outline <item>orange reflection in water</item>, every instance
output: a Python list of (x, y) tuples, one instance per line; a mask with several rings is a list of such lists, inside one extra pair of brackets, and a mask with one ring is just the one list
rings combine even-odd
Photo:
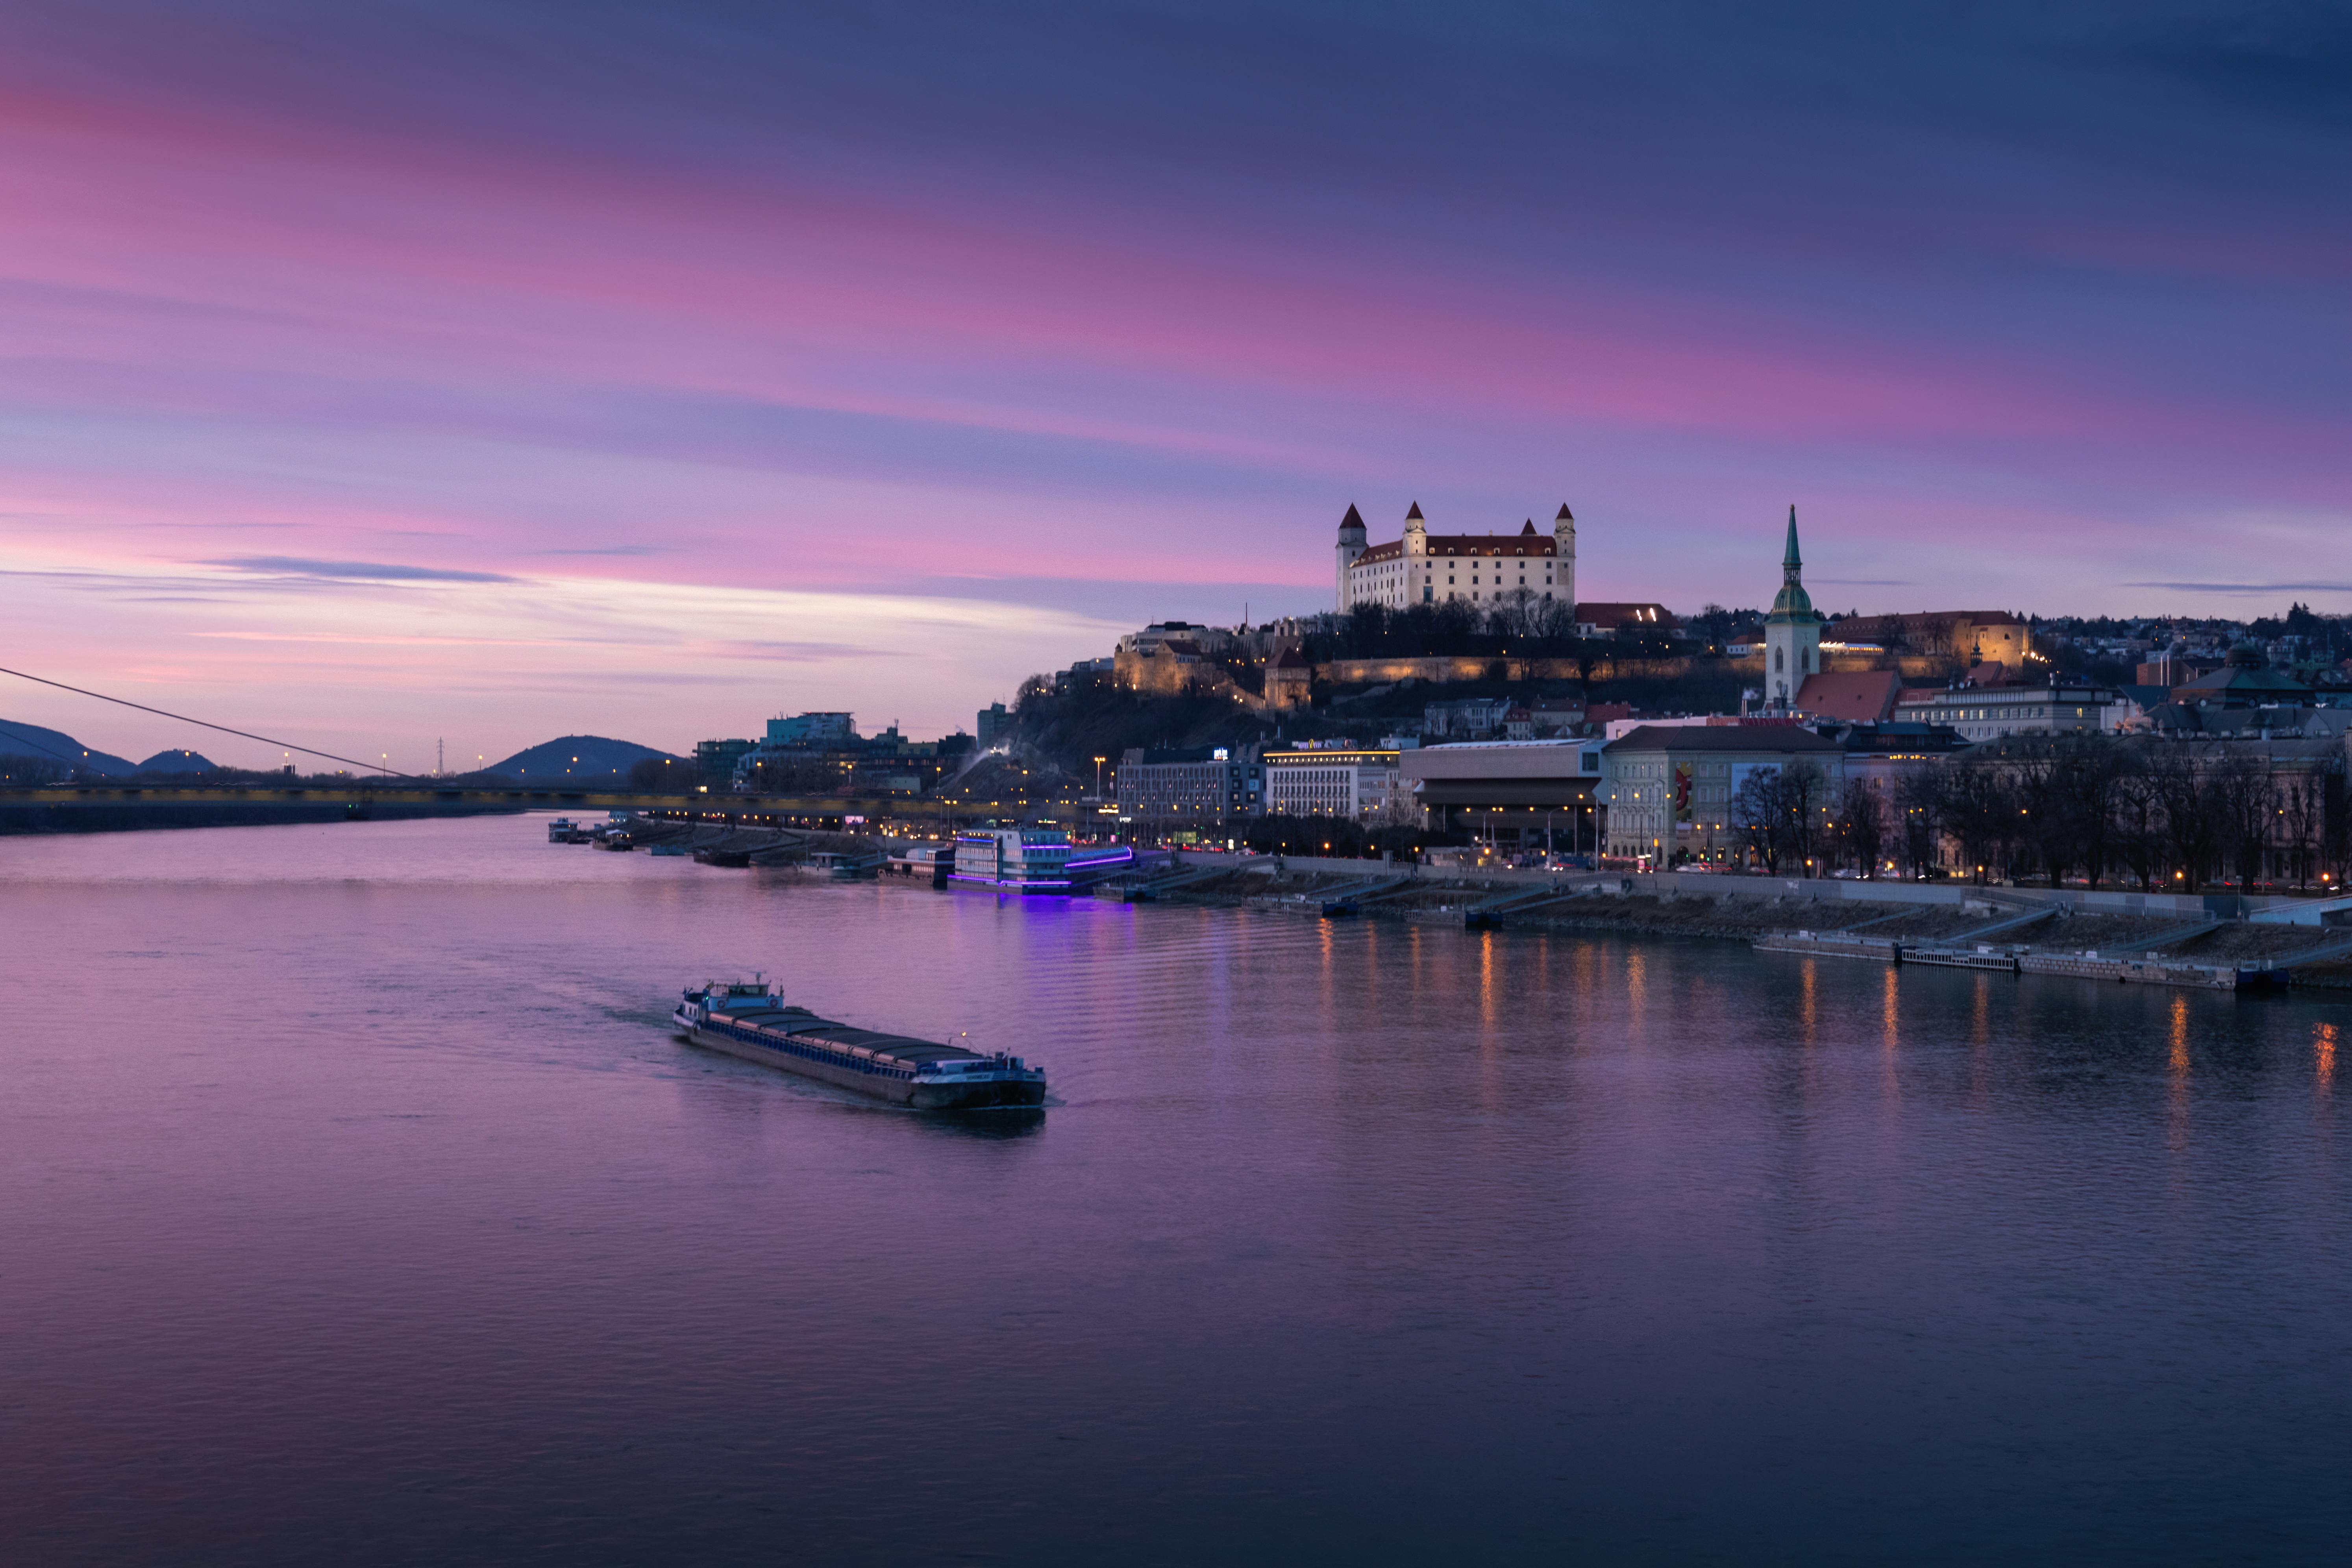
[(2189, 1001), (2185, 995), (2175, 995), (2169, 1008), (2169, 1044), (2168, 1064), (2170, 1079), (2171, 1140), (2176, 1149), (2186, 1142), (2189, 1095)]
[(1496, 937), (1494, 931), (1482, 932), (1480, 975), (1480, 993), (1482, 1018), (1488, 1030), (1487, 1038), (1490, 1046), (1493, 1038), (1491, 1031), (1497, 1018)]
[(1883, 1068), (1883, 1089), (1890, 1100), (1899, 1099), (1901, 1088), (1898, 1068), (1899, 1028), (1897, 969), (1890, 964), (1885, 971), (1882, 988)]
[(2315, 1066), (2315, 1086), (2320, 1094), (2331, 1093), (2337, 1037), (2337, 1026), (2331, 1023), (2318, 1023), (2314, 1027)]

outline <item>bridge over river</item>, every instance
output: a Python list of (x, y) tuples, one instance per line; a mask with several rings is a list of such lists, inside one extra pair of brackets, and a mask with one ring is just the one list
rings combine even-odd
[(0, 833), (111, 831), (135, 828), (443, 816), (549, 810), (591, 814), (629, 809), (688, 816), (700, 822), (735, 826), (837, 829), (861, 823), (948, 827), (1000, 816), (1074, 824), (1080, 807), (1070, 802), (972, 801), (938, 802), (906, 796), (857, 797), (657, 792), (593, 786), (522, 786), (354, 779), (327, 783), (210, 784), (97, 784), (0, 788)]

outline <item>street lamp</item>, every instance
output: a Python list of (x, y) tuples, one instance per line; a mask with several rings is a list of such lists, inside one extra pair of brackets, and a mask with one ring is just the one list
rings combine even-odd
[(1095, 756), (1093, 760), (1097, 768), (1097, 799), (1100, 800), (1102, 792), (1102, 769), (1107, 760), (1105, 756)]

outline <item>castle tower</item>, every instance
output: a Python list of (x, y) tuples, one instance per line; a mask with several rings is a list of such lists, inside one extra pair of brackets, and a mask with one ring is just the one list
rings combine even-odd
[(1339, 524), (1337, 546), (1337, 607), (1343, 615), (1352, 607), (1349, 578), (1351, 566), (1368, 547), (1366, 525), (1355, 505), (1351, 503)]
[(1416, 500), (1411, 505), (1404, 523), (1402, 539), (1403, 552), (1407, 556), (1425, 556), (1427, 552), (1427, 534), (1423, 517)]
[(1576, 604), (1575, 580), (1576, 569), (1576, 533), (1574, 519), (1569, 506), (1563, 502), (1555, 521), (1554, 530), (1557, 559), (1555, 591), (1559, 599), (1567, 605), (1571, 622)]
[(1783, 584), (1765, 621), (1767, 706), (1774, 711), (1787, 711), (1807, 676), (1820, 671), (1819, 646), (1822, 618), (1814, 609), (1801, 583), (1801, 565), (1794, 506), (1790, 506), (1783, 563)]

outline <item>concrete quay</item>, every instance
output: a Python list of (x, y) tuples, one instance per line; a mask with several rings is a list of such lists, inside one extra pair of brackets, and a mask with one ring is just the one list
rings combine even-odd
[(1760, 951), (2002, 973), (2229, 990), (2294, 984), (2352, 988), (2352, 931), (2318, 923), (2344, 900), (1977, 887), (1973, 885), (1688, 874), (1640, 875), (1421, 867), (1330, 858), (1249, 856), (1182, 850), (1163, 868), (1105, 896), (1148, 897), (1319, 917), (1328, 911), (1432, 925), (1706, 937), (1747, 941)]

